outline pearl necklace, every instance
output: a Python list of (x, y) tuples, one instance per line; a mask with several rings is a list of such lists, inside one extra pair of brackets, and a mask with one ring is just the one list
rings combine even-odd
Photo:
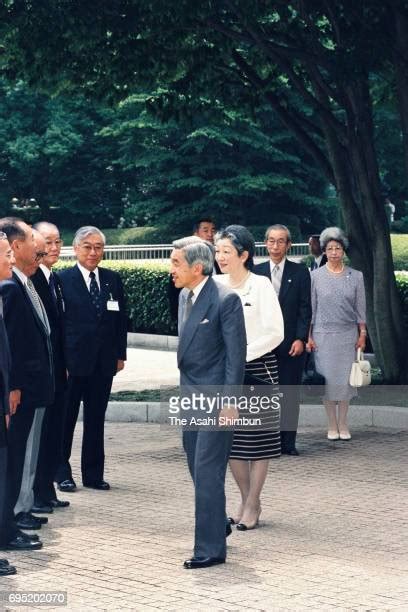
[(250, 275), (250, 271), (248, 271), (245, 277), (237, 283), (233, 284), (231, 281), (231, 277), (229, 280), (229, 287), (233, 289), (236, 289), (240, 287), (245, 284)]
[(329, 272), (333, 274), (340, 274), (344, 271), (345, 267), (343, 263), (342, 266), (340, 270), (333, 270), (329, 267), (328, 263), (326, 263), (326, 267)]

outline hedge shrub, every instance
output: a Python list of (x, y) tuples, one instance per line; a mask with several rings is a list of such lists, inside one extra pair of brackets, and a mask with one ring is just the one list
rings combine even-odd
[[(127, 299), (127, 304), (129, 319), (129, 332), (152, 333), (170, 335), (177, 335), (177, 328), (175, 323), (171, 320), (168, 301), (169, 266), (164, 264), (139, 264), (127, 262), (104, 261), (102, 265), (116, 271), (121, 275)], [(397, 285), (402, 299), (405, 322), (408, 328), (408, 272), (396, 272)], [(57, 265), (60, 270), (72, 264), (65, 263)]]

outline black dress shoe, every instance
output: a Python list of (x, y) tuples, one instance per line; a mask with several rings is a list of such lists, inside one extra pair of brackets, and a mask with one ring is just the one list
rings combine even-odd
[(62, 481), (57, 484), (59, 490), (63, 492), (73, 492), (77, 489), (75, 481), (71, 478)]
[(43, 545), (41, 541), (33, 541), (24, 537), (18, 534), (15, 538), (7, 543), (4, 548), (7, 550), (36, 550), (41, 549)]
[(281, 454), (292, 456), (299, 456), (299, 453), (297, 449), (295, 448), (291, 448), (289, 449), (283, 449), (281, 450)]
[(31, 512), (38, 513), (38, 514), (53, 513), (53, 508), (50, 503), (40, 502), (35, 502), (32, 508), (31, 507)]
[(18, 530), (14, 537), (16, 537), (18, 536), (29, 541), (37, 542), (39, 541), (39, 537), (38, 534), (32, 533), (26, 533), (22, 531)]
[(41, 529), (42, 523), (33, 516), (26, 512), (21, 512), (16, 515), (15, 520), (16, 525), (19, 529), (36, 530)]
[(53, 499), (49, 501), (50, 506), (53, 508), (61, 508), (68, 507), (70, 504), (70, 502), (65, 500)]
[(9, 561), (6, 559), (0, 559), (0, 566), (5, 566), (9, 565)]
[(3, 565), (1, 566), (0, 567), (0, 576), (4, 576), (13, 575), (17, 573), (17, 571), (15, 567), (11, 565)]
[(184, 562), (184, 569), (197, 569), (211, 567), (211, 566), (225, 563), (225, 558), (205, 557), (194, 557), (189, 559)]
[(103, 480), (99, 481), (84, 483), (84, 487), (99, 490), (107, 490), (111, 489), (109, 483)]
[(48, 517), (42, 517), (36, 516), (30, 513), (30, 516), (33, 518), (42, 525), (48, 523)]

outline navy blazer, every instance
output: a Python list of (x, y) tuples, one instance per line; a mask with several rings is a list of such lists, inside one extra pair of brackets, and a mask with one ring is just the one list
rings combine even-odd
[(50, 334), (53, 354), (55, 382), (56, 391), (63, 391), (67, 381), (63, 339), (63, 317), (64, 305), (61, 285), (58, 275), (53, 273), (56, 295), (56, 301), (53, 299), (49, 283), (42, 269), (38, 268), (37, 272), (31, 277), (33, 283), (46, 311), (51, 330)]
[[(104, 376), (114, 376), (117, 371), (117, 363), (118, 359), (126, 360), (127, 334), (127, 321), (123, 286), (119, 274), (108, 269), (98, 267), (101, 295), (103, 302), (102, 316), (98, 318), (89, 291), (80, 270), (77, 265), (73, 267), (59, 272), (64, 300), (65, 310), (64, 314), (65, 352), (66, 363), (69, 374), (73, 376), (90, 376), (97, 366)], [(107, 310), (107, 300), (117, 301), (119, 305), (119, 311)]]
[(38, 316), (23, 284), (13, 271), (12, 279), (4, 281), (0, 283), (4, 306), (4, 321), (8, 335), (11, 357), (11, 367), (9, 381), (10, 390), (21, 390), (21, 405), (29, 407), (42, 407), (52, 404), (54, 396), (54, 382), (52, 352), (50, 340), (42, 322)]
[[(307, 343), (312, 314), (311, 303), (311, 282), (310, 273), (304, 264), (296, 263), (286, 259), (278, 298), (281, 308), (284, 321), (284, 339), (280, 345), (274, 350), (277, 356), (287, 356), (293, 342), (298, 339)], [(263, 275), (271, 279), (271, 271), (270, 262), (269, 260), (255, 266), (253, 272), (259, 275)]]
[(11, 363), (10, 353), (8, 339), (3, 317), (3, 303), (1, 295), (0, 298), (0, 417), (9, 413), (9, 386), (8, 382)]
[[(202, 289), (180, 334), (177, 354), (181, 385), (231, 385), (236, 386), (243, 384), (246, 355), (246, 337), (245, 324), (241, 300), (235, 292), (217, 283), (210, 276)], [(186, 299), (189, 291), (185, 288), (180, 295), (179, 326), (180, 328)]]

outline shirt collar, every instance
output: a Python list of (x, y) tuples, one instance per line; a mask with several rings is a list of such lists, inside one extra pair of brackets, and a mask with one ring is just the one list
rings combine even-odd
[(27, 282), (28, 278), (21, 270), (14, 266), (13, 268), (13, 272), (17, 275), (21, 282), (25, 285), (27, 285)]
[(198, 297), (209, 277), (207, 276), (192, 290), (193, 292), (192, 302), (194, 303)]
[(43, 264), (40, 264), (40, 267), (48, 283), (50, 278), (51, 274), (51, 271), (48, 267)]
[[(87, 285), (90, 281), (90, 271), (83, 266), (78, 262), (77, 261), (77, 266), (81, 273)], [(95, 278), (99, 286), (99, 271), (97, 266), (93, 271), (95, 274)]]
[(279, 266), (279, 272), (281, 272), (282, 274), (285, 265), (286, 259), (286, 257), (285, 257), (277, 264), (275, 264), (270, 258), (270, 266), (271, 274), (275, 268), (275, 266)]

